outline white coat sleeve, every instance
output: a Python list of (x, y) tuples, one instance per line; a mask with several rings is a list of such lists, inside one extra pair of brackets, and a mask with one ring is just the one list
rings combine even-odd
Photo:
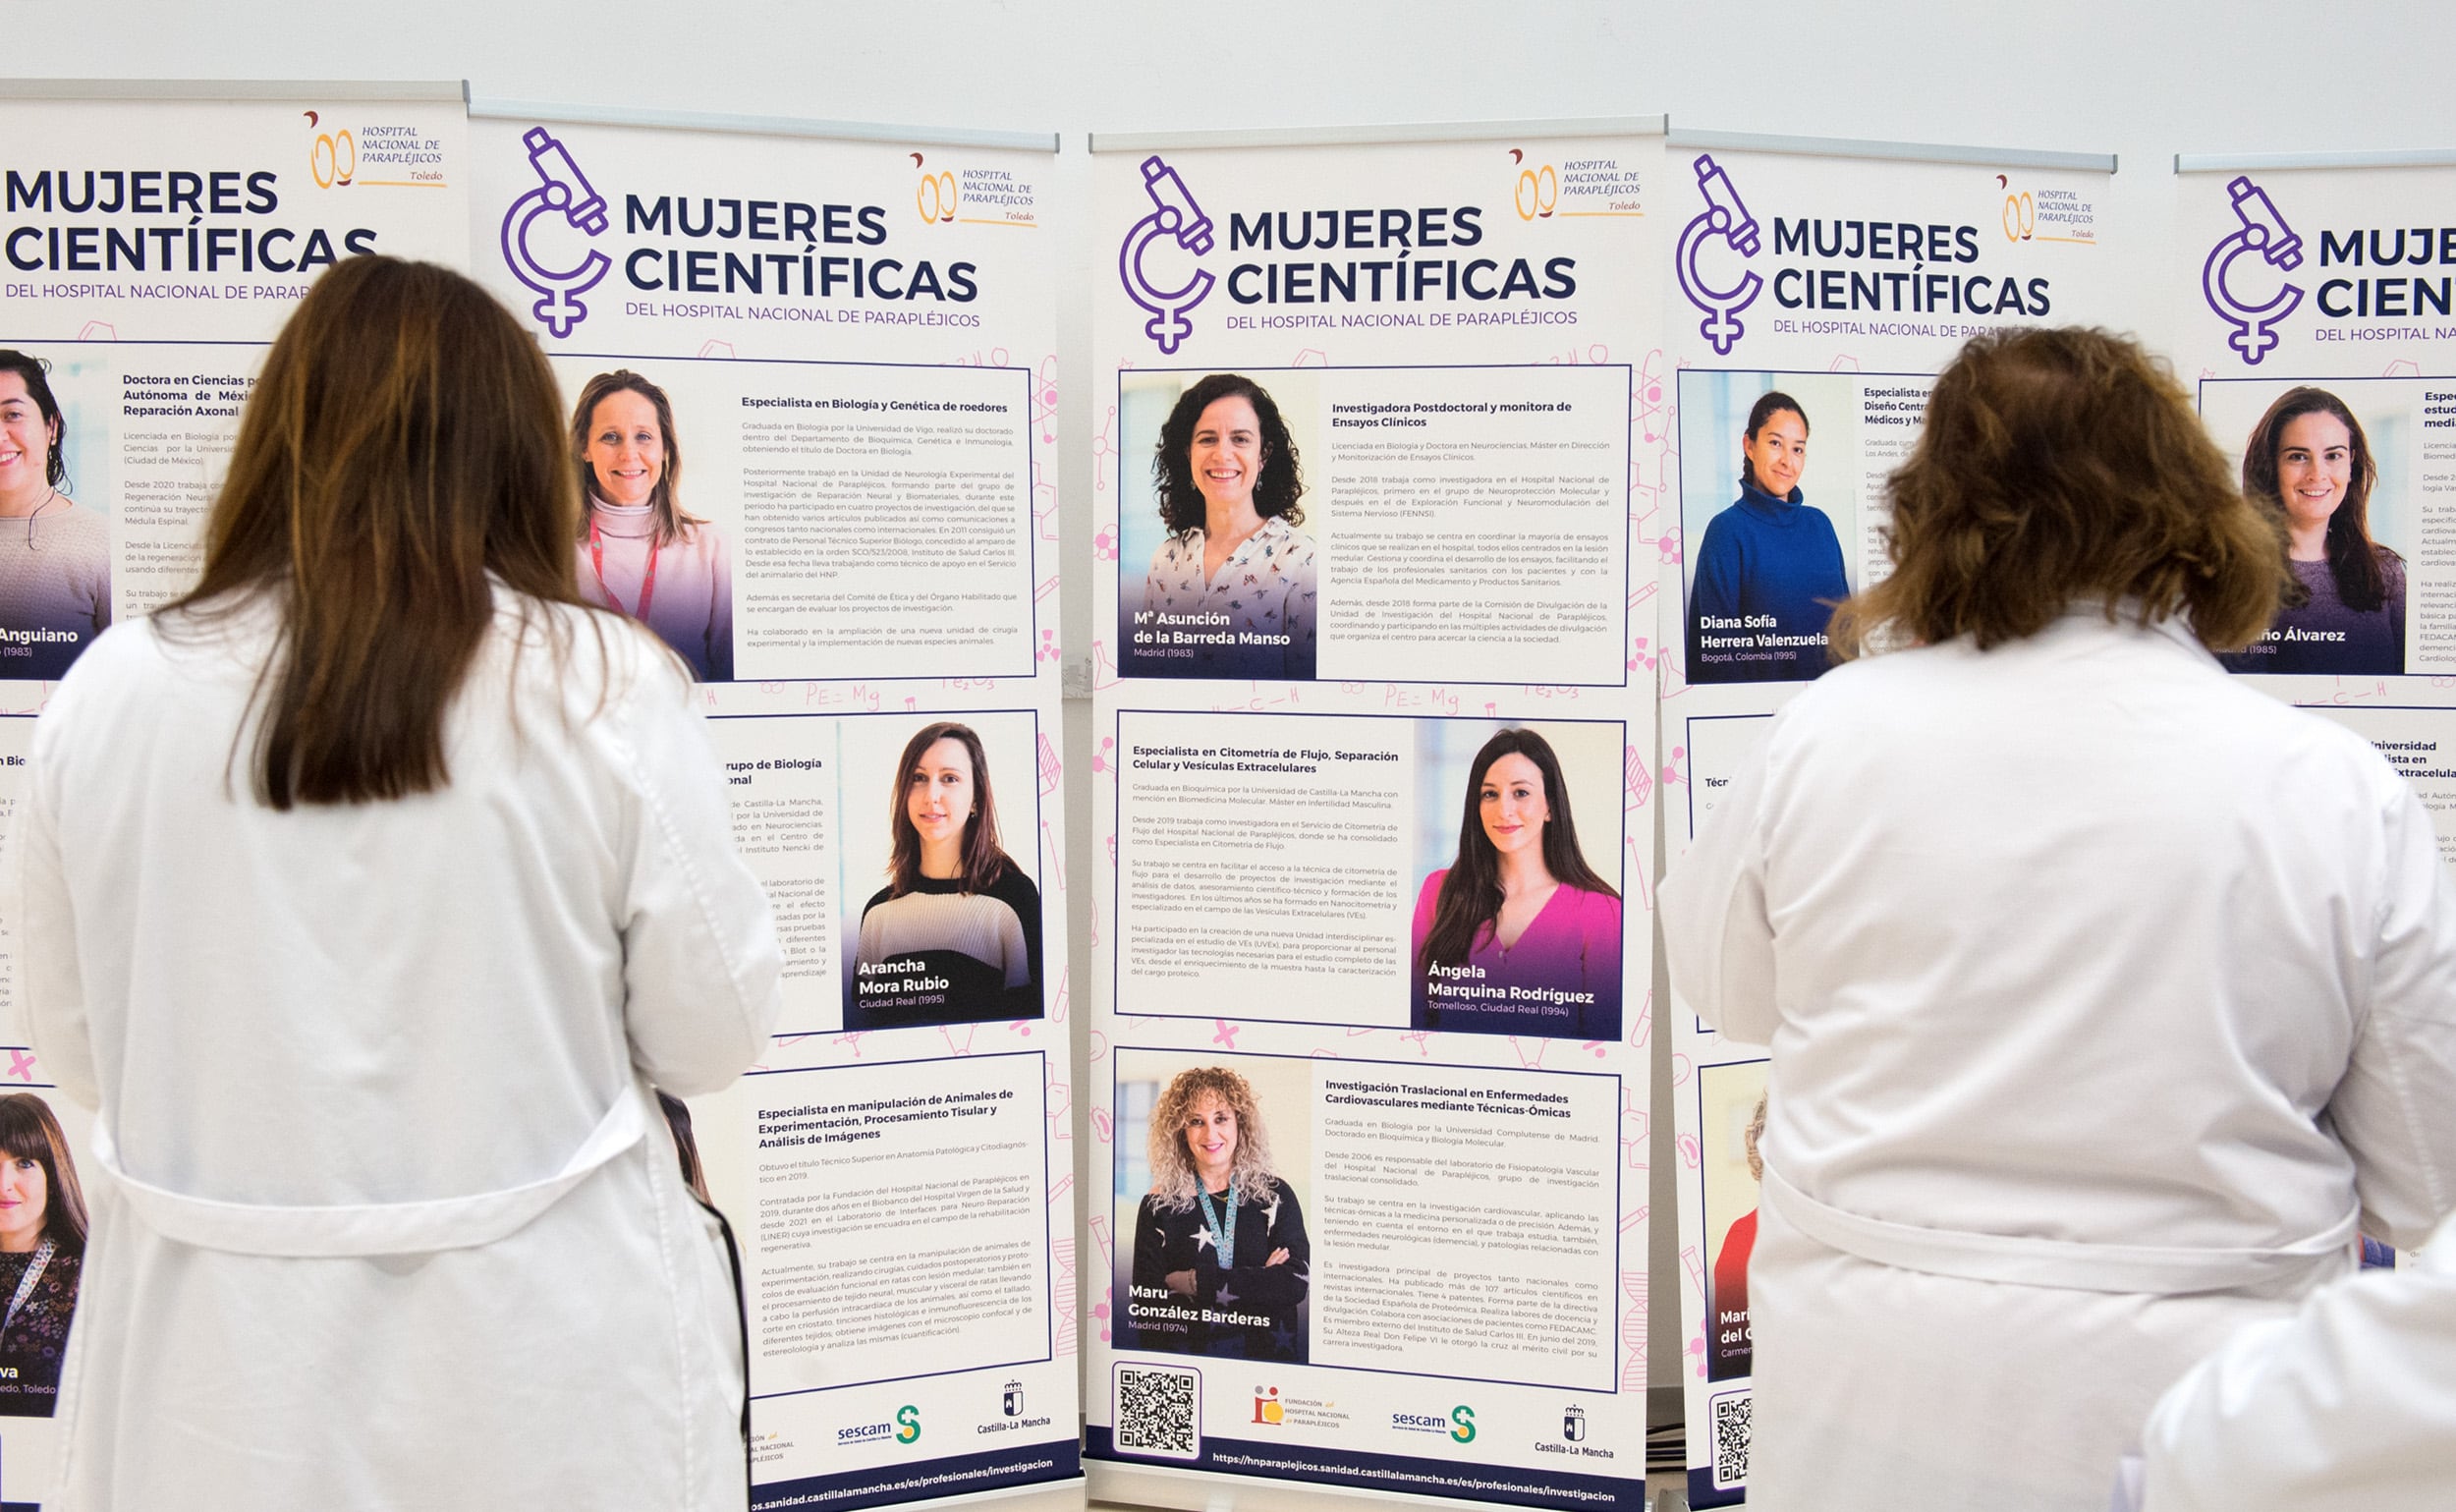
[(2360, 1026), (2347, 1069), (2327, 1108), (2335, 1134), (2354, 1158), (2366, 1231), (2401, 1247), (2415, 1246), (2444, 1214), (2456, 1209), (2456, 894), (2429, 816), (2410, 788), (2399, 780), (2386, 816), (2385, 866), (2367, 1015)]
[(1768, 1044), (1777, 1023), (1772, 928), (1766, 908), (1761, 821), (1767, 766), (1766, 747), (1761, 743), (1740, 765), (1685, 856), (1669, 869), (1656, 899), (1672, 991), (1702, 1019), (1727, 1037), (1751, 1044)]
[[(2295, 1316), (2246, 1327), (2169, 1388), (2153, 1409), (2143, 1433), (2144, 1512), (2354, 1512), (2447, 1505), (2456, 1478), (2456, 1273), (2442, 1260), (2435, 1271), (2372, 1271), (2324, 1288), (2308, 1299)], [(2434, 1238), (2433, 1246), (2456, 1250), (2456, 1222)]]
[(74, 913), (59, 848), (55, 806), (47, 785), (44, 732), (38, 729), (32, 756), (23, 777), (0, 865), (0, 918), (7, 922), (16, 981), (9, 1024), (2, 1028), (11, 1042), (31, 1046), (41, 1073), (81, 1104), (93, 1109), (99, 1102), (84, 992), (78, 956)]
[(626, 1025), (634, 1064), (658, 1087), (682, 1096), (701, 1094), (723, 1088), (763, 1053), (781, 1008), (781, 956), (765, 892), (735, 851), (722, 768), (700, 716), (688, 705), (678, 680), (659, 667), (636, 678), (622, 721), (642, 809), (621, 920), (625, 948)]

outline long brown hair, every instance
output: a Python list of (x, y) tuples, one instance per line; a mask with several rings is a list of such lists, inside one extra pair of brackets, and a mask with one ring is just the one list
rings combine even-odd
[(35, 1160), (43, 1167), (46, 1183), (46, 1206), (41, 1234), (61, 1250), (79, 1256), (84, 1251), (89, 1223), (86, 1205), (62, 1128), (44, 1099), (31, 1093), (0, 1094), (0, 1152), (11, 1158)]
[(2039, 633), (2076, 600), (2101, 599), (2111, 620), (2126, 605), (2144, 622), (2179, 615), (2210, 650), (2240, 649), (2269, 627), (2288, 576), (2280, 527), (2248, 501), (2170, 372), (2132, 340), (2093, 328), (2030, 328), (1989, 333), (1971, 340), (1936, 381), (1914, 453), (1890, 477), (1892, 574), (1840, 605), (1828, 629), (1835, 657), (1848, 660), (1879, 644), (1936, 644), (1968, 635), (1982, 650)]
[(1433, 917), (1416, 964), (1419, 975), (1427, 975), (1435, 964), (1467, 962), (1480, 934), (1493, 927), (1504, 900), (1498, 853), (1482, 826), (1479, 797), (1485, 777), (1496, 760), (1513, 754), (1525, 756), (1536, 767), (1542, 780), (1548, 815), (1540, 843), (1544, 866), (1558, 883), (1617, 898), (1619, 893), (1588, 866), (1576, 837), (1567, 789), (1558, 759), (1548, 742), (1534, 729), (1514, 728), (1495, 733), (1474, 756), (1464, 803), (1456, 861), (1448, 870), (1437, 895)]
[(619, 369), (594, 375), (584, 387), (572, 414), (570, 431), (577, 479), (583, 498), (583, 516), (576, 534), (583, 539), (586, 534), (586, 503), (597, 490), (587, 454), (595, 407), (615, 392), (631, 392), (647, 400), (654, 410), (661, 434), (662, 467), (649, 498), (655, 526), (653, 545), (657, 548), (692, 539), (704, 521), (684, 511), (677, 500), (682, 464), (671, 404), (663, 389), (634, 370)]
[[(2369, 613), (2381, 607), (2387, 596), (2385, 562), (2401, 560), (2396, 553), (2372, 540), (2368, 528), (2368, 501), (2377, 478), (2376, 465), (2361, 423), (2340, 398), (2323, 389), (2300, 385), (2281, 394), (2266, 411), (2247, 441), (2242, 470), (2243, 490), (2253, 501), (2285, 517), (2278, 477), (2278, 456), (2285, 427), (2295, 420), (2317, 412), (2337, 419), (2348, 430), (2351, 468), (2345, 496), (2327, 521), (2324, 539), (2325, 556), (2337, 593), (2349, 609)], [(2286, 602), (2297, 605), (2309, 599), (2299, 580), (2288, 586)]]
[[(445, 716), (495, 620), (494, 578), (516, 593), (525, 623), (538, 601), (586, 607), (577, 591), (574, 536), (578, 512), (552, 375), (534, 342), (478, 284), (440, 266), (367, 254), (343, 260), (321, 275), (277, 337), (244, 412), (227, 477), (209, 515), (202, 581), (157, 616), (167, 629), (232, 614), (261, 596), (279, 611), (278, 636), (253, 697), (260, 715), (251, 762), (255, 795), (273, 809), (393, 800), (446, 786)], [(536, 616), (560, 655), (570, 631), (556, 616)]]
[(941, 721), (925, 725), (909, 740), (899, 759), (891, 801), (891, 898), (913, 892), (921, 878), (921, 845), (908, 809), (911, 782), (921, 756), (940, 739), (955, 739), (965, 748), (971, 766), (977, 810), (967, 818), (960, 854), (959, 885), (963, 893), (983, 893), (1015, 864), (1000, 845), (990, 779), (982, 741), (973, 729), (959, 722)]

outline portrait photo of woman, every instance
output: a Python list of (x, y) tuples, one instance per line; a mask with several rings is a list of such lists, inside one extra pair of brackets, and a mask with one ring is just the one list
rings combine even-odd
[(1621, 903), (1618, 891), (1589, 865), (1580, 847), (1561, 762), (1550, 742), (1535, 730), (1513, 727), (1487, 739), (1471, 761), (1454, 861), (1425, 877), (1414, 909), (1411, 1024), (1418, 1029), (1594, 1039), (1618, 1038), (1621, 1002)]
[(0, 1094), (0, 1298), (6, 1298), (5, 1321), (0, 1321), (0, 1416), (52, 1417), (67, 1341), (76, 1309), (88, 1224), (85, 1201), (61, 1126), (43, 1099), (29, 1092)]
[(0, 350), (0, 679), (56, 680), (112, 621), (111, 533), (108, 518), (72, 500), (63, 445), (63, 419), (42, 360), (12, 350)]
[(581, 590), (590, 601), (643, 623), (689, 664), (695, 682), (731, 682), (734, 664), (730, 565), (724, 536), (714, 524), (687, 513), (679, 503), (682, 464), (670, 400), (664, 390), (634, 370), (618, 369), (589, 378), (573, 410), (572, 442), (586, 507), (579, 543)]
[(1694, 551), (1689, 606), (1689, 680), (1694, 683), (1807, 681), (1829, 667), (1825, 631), (1833, 607), (1849, 595), (1844, 556), (1834, 526), (1826, 513), (1807, 503), (1800, 482), (1808, 462), (1809, 421), (1800, 402), (1782, 391), (1767, 391), (1752, 404), (1742, 436), (1738, 499), (1712, 516)]
[(2327, 390), (2298, 385), (2275, 398), (2247, 439), (2242, 468), (2244, 493), (2282, 520), (2292, 579), (2279, 613), (2264, 638), (2223, 659), (2230, 671), (2275, 674), (2401, 675), (2405, 668), (2407, 574), (2405, 559), (2371, 534), (2370, 505), (2379, 471), (2364, 427), (2346, 402)]
[(1263, 388), (1241, 374), (1212, 374), (1187, 388), (1174, 404), (1154, 449), (1150, 472), (1165, 534), (1150, 560), (1141, 598), (1141, 618), (1130, 612), (1124, 632), (1133, 676), (1312, 680), (1315, 675), (1317, 615), (1316, 553), (1312, 536), (1301, 532), (1305, 486), (1298, 450), (1277, 405)]
[(1311, 1251), (1298, 1199), (1288, 1183), (1273, 1173), (1270, 1145), (1258, 1100), (1246, 1077), (1222, 1066), (1182, 1070), (1170, 1080), (1151, 1107), (1147, 1137), (1150, 1185), (1135, 1219), (1129, 1316), (1138, 1349), (1302, 1364), (1308, 1360), (1307, 1318)]
[[(1750, 1319), (1748, 1293), (1749, 1265), (1758, 1228), (1758, 1208), (1753, 1204), (1726, 1226), (1711, 1261), (1711, 1284), (1707, 1302), (1707, 1379), (1722, 1380), (1750, 1375), (1753, 1368), (1753, 1330)], [(1766, 1094), (1759, 1092), (1740, 1141), (1752, 1190), (1762, 1179), (1763, 1163), (1758, 1147), (1766, 1122)], [(1761, 1084), (1762, 1065), (1751, 1068)]]
[(870, 897), (863, 910), (845, 1007), (845, 1028), (858, 1030), (1043, 1017), (1040, 895), (1032, 876), (1002, 846), (986, 750), (977, 732), (962, 722), (940, 721), (924, 725), (905, 743), (890, 796), (888, 884)]

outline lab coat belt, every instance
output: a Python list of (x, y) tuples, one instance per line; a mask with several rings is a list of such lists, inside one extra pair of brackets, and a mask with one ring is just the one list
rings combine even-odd
[(1763, 1197), (1793, 1228), (1828, 1247), (1862, 1259), (1919, 1272), (1969, 1279), (2103, 1292), (2177, 1295), (2222, 1290), (2292, 1296), (2342, 1269), (2359, 1223), (2359, 1209), (2351, 1210), (2326, 1230), (2278, 1248), (2226, 1248), (2105, 1244), (1941, 1229), (1878, 1219), (1841, 1209), (1800, 1192), (1767, 1164), (1760, 1179)]
[(250, 1255), (301, 1258), (366, 1257), (424, 1253), (485, 1245), (506, 1237), (528, 1224), (600, 1167), (638, 1144), (649, 1126), (641, 1088), (626, 1087), (581, 1147), (554, 1175), (519, 1186), (472, 1195), (414, 1202), (325, 1205), (282, 1205), (219, 1201), (179, 1194), (131, 1177), (122, 1166), (105, 1118), (95, 1120), (91, 1150), (137, 1216), (166, 1238), (200, 1248)]

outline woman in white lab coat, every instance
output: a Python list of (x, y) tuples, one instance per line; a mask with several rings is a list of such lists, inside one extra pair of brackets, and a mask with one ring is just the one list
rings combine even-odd
[(1784, 706), (1663, 888), (1660, 902), (1673, 988), (1725, 1036), (1772, 1047), (1760, 1224), (1749, 1279), (1756, 1362), (1751, 1505), (1778, 1512), (1930, 1506), (2008, 1512), (2103, 1507), (2114, 1465), (2157, 1393), (2237, 1325), (2289, 1313), (2298, 1297), (2344, 1268), (2357, 1226), (2409, 1243), (2456, 1200), (2456, 910), (2428, 813), (2368, 741), (2228, 680), (2209, 653), (2242, 645), (2266, 627), (2286, 573), (2282, 539), (2241, 495), (2174, 381), (2130, 343), (2093, 331), (2030, 329), (1976, 340), (1938, 380), (1914, 457), (1892, 479), (1894, 572), (1836, 615), (1843, 664)]
[(2244, 1329), (2175, 1384), (2159, 1401), (2143, 1434), (2145, 1465), (2126, 1466), (2145, 1492), (2142, 1512), (2347, 1512), (2437, 1508), (2456, 1502), (2456, 1216), (2432, 1235), (2414, 1268), (2369, 1270), (2316, 1292), (2293, 1317)]
[(778, 956), (762, 892), (733, 854), (719, 768), (671, 657), (633, 625), (582, 602), (570, 545), (579, 512), (551, 376), (530, 338), (474, 284), (442, 268), (363, 256), (325, 273), (270, 351), (212, 513), (201, 586), (152, 617), (116, 627), (82, 657), (37, 724), (7, 874), (22, 999), (40, 1065), (95, 1114), (93, 1222), (61, 1398), (60, 1508), (743, 1507), (739, 1321), (713, 1221), (691, 1200), (644, 1083), (696, 1094), (726, 1085), (762, 1049), (777, 1004)]

